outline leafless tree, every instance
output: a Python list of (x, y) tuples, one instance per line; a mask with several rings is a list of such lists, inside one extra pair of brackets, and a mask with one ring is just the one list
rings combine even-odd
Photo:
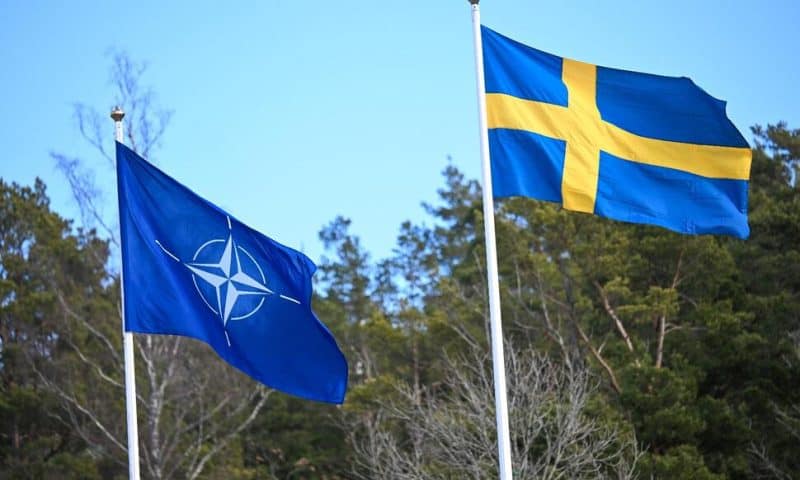
[[(357, 456), (356, 477), (366, 479), (481, 479), (497, 477), (497, 453), (492, 372), (485, 346), (461, 333), (469, 346), (464, 356), (444, 359), (444, 383), (425, 389), (423, 403), (414, 403), (414, 390), (409, 386), (399, 386), (397, 398), (367, 412), (351, 413), (350, 437)], [(587, 371), (574, 365), (569, 369), (528, 348), (519, 348), (507, 341), (506, 346), (510, 421), (515, 479), (569, 479), (634, 478), (633, 468), (639, 455), (632, 433), (615, 430), (592, 418), (587, 411), (587, 403), (596, 387)]]
[[(271, 391), (259, 386), (218, 359), (209, 348), (195, 341), (178, 337), (135, 335), (138, 411), (143, 474), (153, 479), (198, 478), (216, 462), (234, 439), (251, 424), (265, 404)], [(112, 262), (109, 268), (107, 302), (101, 302), (102, 292), (86, 291), (68, 285), (71, 280), (54, 281), (51, 289), (61, 305), (64, 328), (60, 343), (64, 348), (60, 362), (40, 363), (36, 366), (43, 383), (61, 399), (64, 414), (58, 417), (71, 425), (76, 433), (87, 442), (95, 455), (123, 465), (127, 462), (120, 308)], [(116, 216), (109, 216), (103, 206), (115, 204), (94, 179), (98, 168), (113, 168), (112, 146), (112, 124), (107, 115), (83, 104), (75, 104), (75, 116), (81, 135), (98, 153), (100, 160), (93, 163), (58, 153), (51, 154), (69, 183), (80, 211), (84, 228), (97, 229), (113, 246), (119, 247)], [(111, 81), (116, 90), (115, 104), (125, 109), (126, 144), (145, 157), (150, 157), (158, 146), (172, 112), (156, 109), (153, 90), (142, 86), (141, 78), (147, 68), (121, 53), (112, 57)]]

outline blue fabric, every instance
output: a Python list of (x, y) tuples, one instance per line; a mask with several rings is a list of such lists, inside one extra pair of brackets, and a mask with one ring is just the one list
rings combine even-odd
[(555, 139), (527, 131), (504, 129), (490, 129), (489, 134), (491, 157), (493, 196), (498, 198), (514, 196), (525, 196), (553, 202), (562, 202), (561, 184), (566, 144), (563, 140)]
[[(483, 41), (485, 81), (486, 93), (502, 93), (525, 99), (566, 106), (568, 99), (567, 90), (561, 80), (562, 58), (526, 46), (500, 34), (482, 25), (481, 27)], [(537, 82), (530, 82), (534, 77)]]
[(743, 180), (706, 178), (683, 171), (631, 162), (601, 151), (597, 196), (595, 206), (595, 213), (601, 216), (628, 222), (654, 224), (682, 233), (724, 234), (744, 238), (749, 237), (749, 228), (746, 215), (748, 182)]
[(345, 395), (348, 371), (346, 361), (329, 330), (320, 322), (311, 309), (313, 262), (301, 253), (280, 244), (250, 228), (157, 169), (119, 142), (116, 148), (124, 282), (125, 331), (188, 336), (206, 342), (227, 362), (266, 385), (303, 398), (332, 403), (342, 403)]
[(603, 119), (630, 132), (646, 137), (685, 143), (738, 147), (748, 147), (747, 142), (726, 115), (726, 103), (711, 96), (686, 77), (669, 77), (602, 67), (597, 67), (597, 105)]

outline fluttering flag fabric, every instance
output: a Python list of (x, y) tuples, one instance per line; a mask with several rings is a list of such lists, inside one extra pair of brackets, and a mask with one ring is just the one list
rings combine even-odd
[(131, 332), (188, 336), (206, 342), (227, 362), (266, 385), (303, 398), (330, 403), (342, 403), (345, 395), (348, 371), (346, 361), (333, 336), (311, 310), (313, 262), (303, 254), (280, 244), (247, 226), (165, 174), (118, 142), (116, 148), (124, 290), (125, 330)]
[(494, 197), (524, 196), (563, 204), (564, 209), (584, 212), (622, 221), (657, 225), (685, 234), (723, 234), (748, 238), (747, 207), (751, 151), (746, 141), (726, 115), (725, 102), (712, 97), (687, 78), (667, 77), (597, 66), (548, 54), (520, 43), (482, 26), (490, 155)]

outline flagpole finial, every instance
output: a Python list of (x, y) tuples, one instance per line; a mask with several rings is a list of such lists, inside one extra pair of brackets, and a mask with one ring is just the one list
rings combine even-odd
[(121, 122), (125, 115), (125, 113), (120, 106), (116, 106), (111, 110), (110, 115), (110, 117), (116, 122)]

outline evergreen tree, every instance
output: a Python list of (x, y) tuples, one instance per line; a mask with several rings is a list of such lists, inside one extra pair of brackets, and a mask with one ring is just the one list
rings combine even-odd
[(91, 232), (73, 233), (70, 223), (51, 211), (44, 184), (38, 178), (33, 188), (6, 183), (0, 178), (0, 439), (1, 478), (99, 478), (99, 471), (89, 446), (73, 433), (58, 400), (43, 384), (42, 369), (66, 360), (65, 343), (70, 336), (63, 319), (56, 288), (66, 292), (90, 291), (101, 300), (106, 294), (105, 260), (108, 246)]

